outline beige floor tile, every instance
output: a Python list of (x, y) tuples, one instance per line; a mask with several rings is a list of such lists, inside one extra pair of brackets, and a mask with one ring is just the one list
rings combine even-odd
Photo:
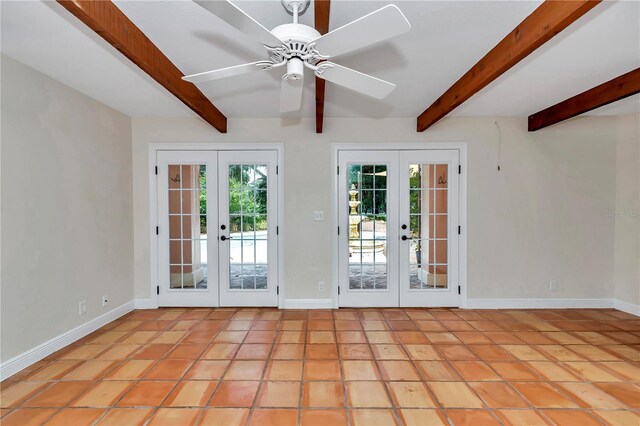
[(599, 367), (592, 362), (567, 362), (563, 364), (576, 373), (577, 376), (586, 381), (597, 382), (616, 382), (621, 381), (616, 376)]
[(436, 410), (428, 409), (400, 409), (399, 413), (404, 423), (408, 426), (448, 426), (448, 422), (443, 418), (445, 417)]
[(256, 401), (258, 407), (298, 407), (300, 402), (300, 390), (301, 386), (300, 382), (282, 381), (283, 382), (269, 381), (263, 382)]
[(544, 410), (540, 412), (556, 424), (562, 426), (564, 425), (597, 426), (601, 424), (592, 416), (584, 411), (570, 410)]
[(424, 383), (420, 382), (388, 382), (387, 386), (391, 395), (392, 400), (395, 406), (405, 408), (435, 408), (436, 404), (429, 393)]
[(116, 365), (116, 361), (102, 360), (89, 360), (77, 366), (61, 377), (61, 380), (96, 380), (102, 377), (109, 370)]
[(441, 360), (442, 358), (432, 345), (405, 345), (406, 350), (412, 360)]
[(374, 362), (365, 360), (353, 361), (350, 360), (342, 362), (344, 380), (350, 381), (352, 380), (356, 381), (369, 380), (379, 380), (380, 378), (377, 368)]
[(531, 361), (526, 363), (530, 368), (539, 374), (548, 381), (579, 381), (575, 374), (571, 374), (570, 369), (565, 368), (557, 362), (539, 361)]
[(445, 408), (483, 408), (484, 406), (483, 402), (476, 396), (466, 384), (461, 382), (429, 382), (428, 384), (438, 400)]
[(596, 410), (594, 413), (600, 418), (604, 420), (608, 425), (615, 426), (629, 426), (636, 425), (640, 423), (640, 416), (636, 413), (629, 411), (610, 411)]
[(304, 407), (343, 407), (345, 403), (345, 399), (343, 390), (343, 386), (341, 382), (331, 381), (316, 381), (314, 382), (306, 382), (303, 386), (302, 401), (301, 405)]
[(177, 425), (184, 426), (193, 425), (202, 411), (202, 409), (194, 408), (159, 408), (148, 423), (149, 426), (162, 426)]
[(391, 410), (361, 410), (352, 410), (351, 412), (352, 426), (394, 426), (397, 424)]
[(388, 381), (418, 381), (421, 380), (411, 362), (407, 361), (378, 361), (378, 362), (383, 380)]
[(4, 426), (37, 426), (42, 424), (57, 412), (57, 408), (26, 408), (14, 410), (3, 418), (0, 423)]
[(141, 378), (153, 365), (156, 361), (148, 360), (129, 360), (123, 362), (112, 370), (105, 376), (105, 380), (136, 380)]
[(500, 410), (494, 412), (499, 419), (506, 425), (513, 426), (546, 426), (550, 424), (545, 420), (535, 410), (523, 410), (519, 409), (517, 410)]
[(107, 407), (113, 405), (131, 386), (133, 382), (127, 381), (104, 381), (96, 384), (96, 386), (92, 388), (73, 403), (72, 406), (77, 407)]
[(200, 423), (199, 426), (219, 426), (223, 425), (230, 426), (243, 426), (246, 424), (249, 414), (249, 409), (243, 408), (210, 408), (205, 410)]
[(509, 352), (513, 355), (518, 359), (524, 361), (545, 361), (549, 359), (533, 347), (528, 345), (501, 345), (502, 348)]
[(96, 425), (103, 426), (121, 426), (125, 425), (132, 426), (142, 426), (150, 416), (153, 410), (149, 408), (115, 408), (108, 411), (99, 421)]
[(229, 367), (224, 377), (224, 380), (261, 380), (266, 361), (233, 361)]
[(164, 406), (175, 407), (188, 407), (205, 406), (213, 392), (218, 382), (214, 381), (182, 381), (177, 385), (163, 403)]
[(600, 389), (589, 383), (560, 383), (559, 385), (577, 400), (583, 402), (583, 408), (610, 409), (622, 409), (629, 408), (627, 405)]
[(269, 362), (263, 379), (271, 381), (282, 381), (291, 380), (298, 381), (302, 380), (303, 361), (299, 360), (274, 360)]
[(59, 426), (82, 425), (88, 425), (94, 422), (104, 413), (105, 409), (93, 408), (66, 408), (61, 410), (44, 424), (48, 426)]
[(350, 407), (365, 408), (378, 408), (391, 407), (391, 402), (390, 402), (385, 389), (381, 382), (346, 382), (347, 401)]

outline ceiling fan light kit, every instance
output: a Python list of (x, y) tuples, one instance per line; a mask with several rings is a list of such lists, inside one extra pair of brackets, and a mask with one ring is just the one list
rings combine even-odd
[(293, 15), (293, 22), (280, 25), (270, 31), (228, 0), (194, 0), (197, 4), (242, 32), (254, 37), (267, 51), (269, 59), (191, 75), (182, 78), (187, 81), (197, 83), (219, 79), (261, 70), (270, 70), (286, 66), (286, 72), (283, 76), (282, 81), (280, 109), (282, 113), (300, 109), (303, 90), (304, 69), (308, 68), (318, 77), (347, 88), (378, 99), (384, 98), (395, 88), (395, 84), (374, 77), (333, 63), (329, 59), (385, 40), (409, 31), (411, 27), (408, 21), (396, 5), (388, 5), (332, 31), (322, 36), (315, 28), (297, 22), (299, 17), (309, 6), (311, 0), (281, 0), (282, 6)]

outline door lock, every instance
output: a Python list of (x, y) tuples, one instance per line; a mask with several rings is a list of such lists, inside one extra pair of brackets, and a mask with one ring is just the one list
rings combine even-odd
[(404, 223), (401, 227), (401, 229), (406, 230), (407, 229), (407, 225), (405, 224)]
[(224, 224), (220, 226), (221, 231), (222, 230), (225, 230), (226, 228), (226, 224), (225, 226)]

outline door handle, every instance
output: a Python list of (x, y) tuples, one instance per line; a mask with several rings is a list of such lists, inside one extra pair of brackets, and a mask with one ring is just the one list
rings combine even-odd
[(405, 241), (409, 238), (405, 235), (402, 235), (401, 237), (402, 241)]
[(222, 241), (226, 241), (227, 239), (231, 239), (234, 237), (227, 237), (223, 235), (223, 236), (220, 237), (221, 242)]

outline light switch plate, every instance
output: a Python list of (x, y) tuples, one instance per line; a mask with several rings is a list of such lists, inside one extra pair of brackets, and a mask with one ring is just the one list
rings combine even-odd
[(314, 221), (323, 221), (324, 219), (324, 211), (314, 211)]

